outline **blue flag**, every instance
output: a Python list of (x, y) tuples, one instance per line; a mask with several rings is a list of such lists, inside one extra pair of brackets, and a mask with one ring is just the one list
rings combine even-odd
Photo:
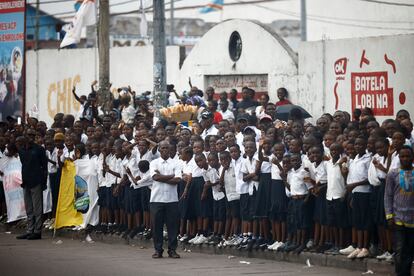
[(222, 10), (223, 8), (223, 6), (224, 0), (212, 0), (210, 3), (206, 4), (206, 6), (201, 9), (200, 8), (200, 13), (207, 13)]

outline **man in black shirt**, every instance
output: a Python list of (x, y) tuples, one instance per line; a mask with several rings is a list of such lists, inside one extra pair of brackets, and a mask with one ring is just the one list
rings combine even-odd
[(26, 142), (23, 146), (19, 148), (19, 155), (22, 165), (22, 187), (24, 191), (24, 199), (27, 216), (27, 230), (25, 234), (16, 237), (18, 239), (26, 239), (30, 240), (41, 239), (42, 218), (43, 208), (43, 191), (46, 187), (48, 170), (46, 153), (44, 148), (34, 143), (36, 132), (32, 129), (28, 129), (26, 132)]

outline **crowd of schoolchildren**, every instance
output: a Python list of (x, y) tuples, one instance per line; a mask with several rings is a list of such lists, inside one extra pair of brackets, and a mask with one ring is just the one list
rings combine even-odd
[[(65, 159), (86, 158), (94, 162), (99, 185), (99, 224), (94, 227), (95, 231), (116, 234), (132, 239), (138, 235), (159, 240), (161, 235), (158, 217), (162, 212), (168, 228), (171, 249), (175, 250), (177, 240), (195, 245), (206, 244), (222, 247), (229, 246), (243, 250), (256, 250), (261, 249), (299, 253), (303, 251), (345, 255), (349, 258), (364, 258), (369, 256), (391, 261), (395, 247), (392, 232), (387, 220), (394, 216), (394, 222), (403, 227), (414, 228), (413, 175), (399, 174), (401, 149), (410, 151), (412, 164), (413, 126), (408, 110), (399, 110), (395, 119), (387, 119), (379, 123), (369, 108), (354, 110), (352, 115), (342, 110), (313, 119), (313, 124), (304, 119), (300, 109), (292, 108), (287, 121), (279, 120), (277, 108), (290, 103), (285, 88), (277, 90), (279, 101), (274, 104), (270, 102), (267, 94), (261, 95), (257, 103), (254, 90), (244, 87), (238, 100), (236, 90), (216, 96), (212, 88), (208, 88), (204, 93), (194, 87), (185, 98), (172, 92), (169, 100), (171, 105), (180, 102), (199, 106), (198, 119), (184, 125), (166, 121), (161, 118), (153, 124), (153, 108), (144, 96), (138, 97), (128, 89), (121, 93), (112, 111), (101, 115), (93, 92), (87, 97), (79, 98), (82, 108), (77, 120), (70, 114), (56, 114), (53, 125), (48, 128), (44, 122), (31, 118), (23, 128), (14, 121), (2, 125), (0, 133), (0, 159), (5, 153), (17, 156), (19, 138), (28, 127), (36, 130), (35, 143), (45, 147), (49, 164), (49, 173), (53, 204), (52, 218), (54, 217), (59, 189), (59, 175)], [(155, 214), (150, 205), (157, 202), (178, 203), (165, 209), (158, 206)], [(396, 204), (393, 193), (399, 194), (398, 189), (406, 191)], [(396, 187), (386, 184), (387, 174), (391, 182), (395, 177)], [(154, 185), (166, 182), (168, 187)], [(53, 218), (48, 225), (53, 229)], [(178, 237), (170, 236), (176, 232)]]

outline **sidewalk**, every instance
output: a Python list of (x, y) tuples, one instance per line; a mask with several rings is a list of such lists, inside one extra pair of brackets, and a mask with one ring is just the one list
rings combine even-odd
[[(183, 250), (189, 250), (192, 252), (233, 256), (248, 258), (254, 258), (296, 263), (307, 265), (307, 259), (312, 266), (332, 267), (356, 271), (363, 273), (369, 270), (373, 271), (377, 275), (394, 275), (394, 266), (386, 262), (379, 261), (372, 258), (349, 260), (345, 256), (337, 255), (337, 256), (305, 252), (298, 255), (291, 253), (286, 253), (263, 250), (254, 250), (250, 252), (229, 247), (223, 248), (218, 248), (214, 246), (204, 245), (200, 245), (180, 244), (179, 247)], [(98, 234), (93, 231), (90, 235), (95, 242), (101, 242), (111, 244), (115, 243), (135, 246), (140, 247), (152, 248), (152, 241), (143, 239), (140, 236), (133, 239), (124, 239), (119, 236), (106, 234)], [(85, 240), (86, 236), (86, 231), (74, 231), (67, 229), (61, 229), (56, 232), (56, 237), (67, 238), (77, 240)], [(0, 231), (10, 231), (18, 233), (24, 230), (4, 224), (0, 224)], [(43, 237), (53, 237), (53, 231), (47, 230), (43, 230)], [(412, 272), (414, 273), (414, 266)]]

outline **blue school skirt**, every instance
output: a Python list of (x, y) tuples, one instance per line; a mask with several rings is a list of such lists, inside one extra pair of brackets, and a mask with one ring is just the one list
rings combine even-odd
[(384, 203), (385, 184), (386, 180), (384, 179), (380, 179), (381, 183), (379, 186), (374, 186), (372, 187), (372, 191), (370, 195), (370, 203), (373, 221), (374, 224), (378, 226), (387, 226)]
[(273, 221), (284, 222), (286, 221), (287, 217), (288, 199), (286, 195), (285, 186), (283, 180), (277, 180), (273, 179), (271, 180), (270, 191), (270, 200), (269, 215), (269, 219)]
[(327, 187), (325, 186), (326, 187), (320, 189), (319, 196), (315, 197), (314, 204), (314, 209), (313, 218), (315, 222), (317, 222), (322, 225), (327, 225), (327, 202), (326, 197)]
[(188, 210), (188, 200), (190, 195), (189, 191), (186, 198), (181, 198), (181, 197), (184, 192), (186, 185), (185, 181), (183, 181), (181, 180), (177, 187), (178, 197), (180, 199), (178, 203), (179, 210), (180, 214), (180, 218), (184, 220), (188, 220), (187, 219), (191, 220), (196, 218), (195, 216), (191, 217), (186, 217), (189, 215)]
[(271, 178), (271, 173), (261, 173), (259, 177), (259, 186), (257, 192), (255, 210), (254, 218), (267, 218), (269, 214), (269, 211), (271, 203), (271, 193), (270, 195), (271, 183), (272, 179)]

